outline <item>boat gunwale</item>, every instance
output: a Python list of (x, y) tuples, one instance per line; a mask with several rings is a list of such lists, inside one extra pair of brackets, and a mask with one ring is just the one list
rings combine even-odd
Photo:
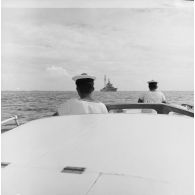
[(169, 114), (170, 112), (174, 112), (176, 113), (185, 115), (190, 117), (194, 117), (194, 112), (184, 109), (176, 107), (177, 106), (161, 103), (157, 104), (145, 103), (133, 103), (135, 104), (124, 103), (122, 104), (114, 103), (112, 104), (106, 104), (106, 106), (109, 112), (112, 110), (116, 110), (119, 109), (119, 110), (126, 109), (152, 109), (156, 111), (157, 111), (158, 114)]

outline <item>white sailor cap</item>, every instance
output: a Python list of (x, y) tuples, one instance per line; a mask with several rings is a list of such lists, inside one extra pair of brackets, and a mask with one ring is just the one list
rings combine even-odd
[(86, 73), (82, 73), (82, 74), (74, 76), (72, 79), (76, 82), (78, 79), (88, 79), (86, 78), (94, 80), (97, 78), (95, 76), (89, 75)]
[(151, 80), (147, 82), (148, 84), (153, 83), (158, 83), (158, 82), (154, 80)]

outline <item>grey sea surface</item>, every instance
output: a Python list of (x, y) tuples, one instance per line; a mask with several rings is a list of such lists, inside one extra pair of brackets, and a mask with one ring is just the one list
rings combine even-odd
[[(77, 93), (72, 91), (1, 91), (1, 105), (2, 103), (1, 112), (1, 120), (4, 120), (14, 115), (17, 115), (19, 123), (22, 124), (33, 120), (52, 116), (56, 111), (59, 105), (68, 99), (73, 98), (78, 98)], [(104, 103), (136, 103), (140, 95), (145, 92), (141, 91), (129, 91), (107, 92), (102, 92), (94, 91), (94, 99), (98, 100)], [(183, 103), (187, 104), (194, 105), (194, 91), (164, 91), (166, 98), (169, 103), (178, 104), (183, 104)], [(12, 127), (8, 124), (2, 126), (2, 131), (6, 131)]]

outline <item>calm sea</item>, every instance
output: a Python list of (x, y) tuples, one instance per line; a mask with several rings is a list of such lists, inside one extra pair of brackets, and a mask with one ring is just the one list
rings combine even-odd
[[(40, 118), (52, 116), (52, 115), (56, 110), (59, 105), (66, 100), (70, 98), (76, 98), (78, 97), (76, 92), (43, 91), (2, 91), (1, 96), (2, 100), (1, 101), (2, 105), (1, 112), (1, 120), (4, 120), (14, 115), (17, 115), (19, 119), (19, 123), (22, 124), (32, 120), (38, 119)], [(94, 92), (94, 98), (104, 103), (137, 103), (138, 97), (144, 92), (132, 91), (119, 92)], [(180, 104), (184, 103), (194, 105), (194, 91), (165, 91), (164, 93), (169, 103)], [(9, 125), (2, 126), (2, 130), (5, 130), (11, 127)]]

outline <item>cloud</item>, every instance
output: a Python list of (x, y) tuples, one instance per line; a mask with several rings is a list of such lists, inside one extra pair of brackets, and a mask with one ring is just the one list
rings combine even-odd
[(65, 68), (58, 66), (50, 66), (52, 67), (47, 67), (46, 70), (48, 72), (53, 76), (63, 76), (70, 77), (71, 76)]
[[(143, 9), (139, 10), (135, 9), (35, 9), (4, 9), (3, 13), (2, 36), (2, 69), (3, 73), (12, 73), (16, 77), (26, 74), (26, 78), (33, 80), (35, 74), (40, 82), (53, 89), (48, 83), (48, 80), (53, 82), (52, 77), (57, 81), (63, 82), (65, 78), (70, 78), (71, 76), (85, 72), (93, 74), (100, 78), (99, 86), (102, 86), (103, 75), (106, 74), (118, 85), (120, 89), (137, 89), (137, 84), (132, 82), (132, 80), (145, 81), (149, 77), (153, 77), (160, 79), (168, 85), (167, 78), (173, 75), (185, 75), (185, 81), (178, 79), (174, 81), (175, 88), (181, 87), (186, 88), (185, 82), (193, 80), (193, 49), (193, 9)], [(130, 88), (122, 82), (123, 78), (126, 82), (131, 83)], [(6, 81), (11, 83), (11, 79)], [(68, 88), (69, 83), (66, 82)]]

